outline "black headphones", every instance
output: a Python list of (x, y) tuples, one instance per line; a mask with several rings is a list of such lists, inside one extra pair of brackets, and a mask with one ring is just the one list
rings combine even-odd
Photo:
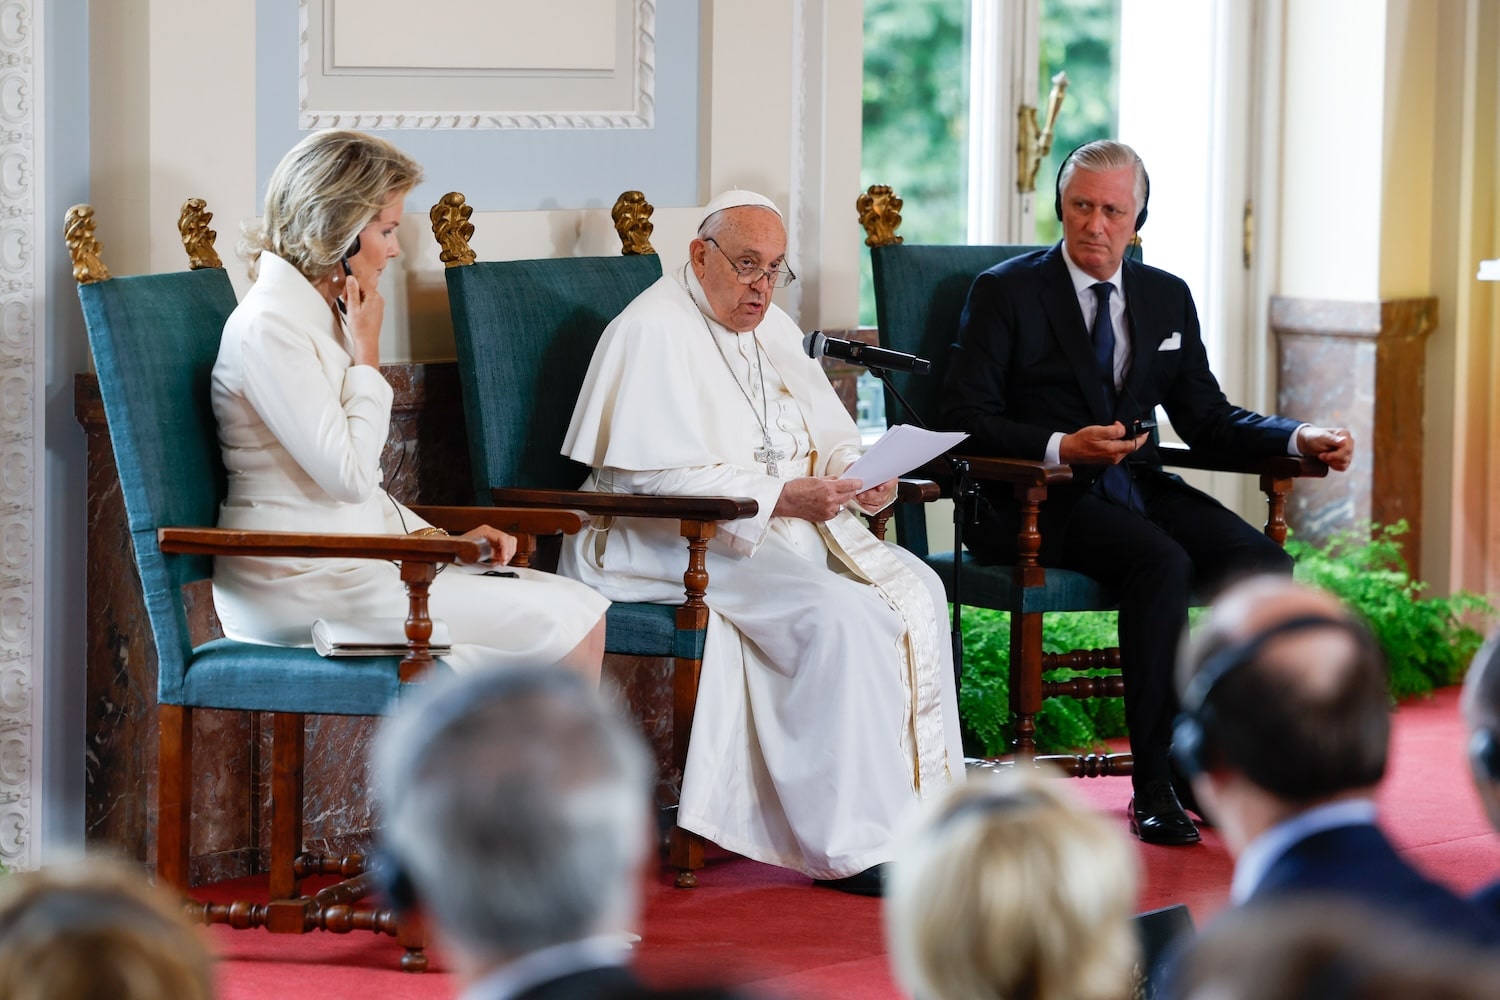
[(1225, 676), (1242, 666), (1254, 661), (1270, 639), (1289, 633), (1316, 628), (1332, 628), (1351, 634), (1362, 644), (1368, 641), (1363, 631), (1351, 620), (1314, 614), (1294, 617), (1274, 624), (1238, 643), (1220, 650), (1208, 658), (1191, 680), (1182, 699), (1182, 709), (1174, 724), (1171, 751), (1172, 761), (1189, 781), (1211, 767), (1210, 752), (1211, 734), (1216, 725), (1216, 715), (1209, 700)]
[(1483, 727), (1475, 730), (1471, 736), (1468, 747), (1468, 752), (1474, 767), (1491, 781), (1500, 782), (1500, 739), (1493, 728)]
[[(1068, 164), (1079, 151), (1093, 143), (1085, 143), (1071, 150), (1059, 166), (1055, 179), (1055, 213), (1060, 222), (1063, 218), (1063, 207), (1061, 185), (1061, 180)], [(1142, 229), (1147, 219), (1150, 191), (1149, 175), (1137, 156), (1136, 164), (1140, 165), (1144, 189), (1142, 201), (1133, 227), (1137, 233)]]

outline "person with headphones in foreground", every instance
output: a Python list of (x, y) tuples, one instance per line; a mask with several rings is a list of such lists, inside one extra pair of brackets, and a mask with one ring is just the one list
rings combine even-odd
[[(1179, 801), (1167, 759), (1175, 706), (1170, 679), (1178, 640), (1186, 626), (1189, 595), (1251, 571), (1289, 573), (1292, 563), (1279, 546), (1211, 498), (1162, 470), (1151, 434), (1126, 432), (1161, 406), (1190, 447), (1255, 457), (1282, 454), (1315, 456), (1339, 471), (1349, 468), (1355, 446), (1350, 432), (1256, 413), (1229, 403), (1209, 367), (1194, 303), (1186, 284), (1174, 275), (1124, 257), (1128, 244), (1146, 220), (1150, 181), (1136, 152), (1120, 142), (1099, 140), (1075, 149), (1059, 169), (1056, 204), (1064, 235), (1060, 244), (1009, 259), (978, 275), (970, 290), (945, 378), (942, 426), (969, 433), (966, 449), (978, 454), (1025, 458), (1074, 467), (1072, 483), (1051, 488), (1040, 515), (1041, 565), (1084, 572), (1120, 596), (1119, 639), (1135, 793), (1128, 811), (1131, 830), (1149, 844), (1196, 844), (1200, 835)], [(1015, 558), (1020, 513), (1008, 487), (985, 488), (978, 524), (964, 539), (980, 562), (1008, 562)]]
[[(1480, 801), (1492, 826), (1500, 832), (1500, 631), (1496, 631), (1475, 655), (1466, 676), (1461, 701), (1461, 710), (1469, 733), (1468, 752), (1471, 772)], [(1500, 922), (1500, 880), (1482, 889), (1473, 900), (1495, 919)]]
[(1386, 771), (1390, 731), (1387, 671), (1376, 639), (1332, 596), (1281, 577), (1263, 576), (1242, 581), (1223, 592), (1187, 643), (1177, 672), (1182, 711), (1175, 725), (1172, 752), (1235, 859), (1231, 903), (1258, 906), (1319, 896), (1348, 899), (1449, 939), (1489, 947), (1500, 945), (1500, 925), (1476, 906), (1422, 875), (1399, 855), (1376, 822), (1375, 792)]
[(458, 1000), (618, 1000), (665, 997), (732, 1000), (732, 994), (714, 989), (663, 991), (646, 987), (629, 970), (631, 927), (637, 919), (655, 827), (652, 811), (653, 768), (641, 736), (582, 679), (566, 671), (521, 667), (511, 670), (440, 676), (417, 689), (381, 726), (374, 749), (372, 773), (383, 821), (376, 869), (397, 909), (422, 912), (435, 926), (463, 988)]

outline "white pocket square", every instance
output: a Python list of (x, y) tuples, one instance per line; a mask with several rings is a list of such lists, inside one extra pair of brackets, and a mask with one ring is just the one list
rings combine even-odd
[(1169, 337), (1160, 343), (1157, 351), (1173, 351), (1180, 350), (1182, 341), (1182, 333), (1174, 331)]

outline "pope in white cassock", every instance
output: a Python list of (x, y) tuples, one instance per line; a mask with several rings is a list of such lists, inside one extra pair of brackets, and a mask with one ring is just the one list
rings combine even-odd
[[(877, 895), (897, 824), (916, 800), (964, 777), (950, 641), (938, 622), (946, 608), (941, 582), (918, 559), (873, 537), (853, 510), (878, 511), (894, 499), (895, 481), (871, 486), (837, 478), (860, 454), (860, 434), (817, 362), (802, 353), (800, 329), (771, 299), (773, 287), (790, 283), (783, 218), (770, 200), (749, 192), (732, 190), (709, 203), (685, 267), (666, 274), (611, 322), (598, 344), (564, 444), (563, 453), (595, 470), (585, 489), (653, 494), (750, 496), (760, 503), (757, 517), (722, 523), (708, 550), (710, 624), (678, 816), (679, 825), (746, 857), (798, 870), (846, 891)], [(568, 540), (562, 569), (615, 601), (680, 602), (685, 550), (675, 522), (617, 517)]]

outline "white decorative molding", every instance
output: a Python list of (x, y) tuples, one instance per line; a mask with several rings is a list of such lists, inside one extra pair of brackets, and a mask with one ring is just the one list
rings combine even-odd
[[(370, 130), (395, 129), (648, 129), (655, 125), (656, 0), (633, 0), (632, 17), (617, 30), (630, 32), (633, 54), (629, 83), (632, 107), (625, 109), (540, 110), (521, 108), (440, 111), (418, 110), (339, 110), (311, 107), (310, 81), (321, 72), (322, 54), (313, 52), (314, 20), (325, 25), (324, 12), (331, 0), (299, 0), (299, 129), (344, 128)], [(442, 81), (456, 92), (473, 90), (476, 77), (447, 69), (425, 75), (404, 70), (395, 80), (403, 87), (415, 81)], [(531, 94), (546, 93), (546, 88), (559, 74), (515, 70), (510, 76), (524, 80)]]
[(0, 551), (0, 863), (11, 868), (35, 868), (38, 858), (35, 840), (36, 756), (39, 699), (36, 596), (40, 591), (38, 483), (40, 414), (37, 404), (37, 361), (40, 344), (42, 266), (36, 251), (39, 208), (38, 90), (41, 80), (36, 22), (40, 0), (0, 0), (0, 185)]
[[(793, 249), (792, 257), (803, 256), (807, 262), (801, 265), (806, 274), (784, 291), (784, 309), (798, 324), (803, 323), (803, 298), (809, 282), (816, 279), (812, 262), (821, 252), (821, 247), (807, 237), (818, 230), (816, 214), (822, 207), (807, 189), (809, 174), (816, 174), (821, 164), (809, 164), (809, 157), (817, 154), (808, 148), (808, 121), (815, 113), (820, 124), (822, 107), (813, 107), (809, 90), (809, 76), (814, 75), (809, 64), (807, 40), (811, 26), (809, 16), (821, 16), (822, 8), (819, 2), (810, 13), (806, 0), (793, 0), (791, 54), (792, 113), (790, 150), (791, 156), (787, 214), (788, 247)], [(812, 36), (821, 44), (823, 31), (819, 30)], [(819, 53), (818, 71), (822, 70), (822, 53)]]

